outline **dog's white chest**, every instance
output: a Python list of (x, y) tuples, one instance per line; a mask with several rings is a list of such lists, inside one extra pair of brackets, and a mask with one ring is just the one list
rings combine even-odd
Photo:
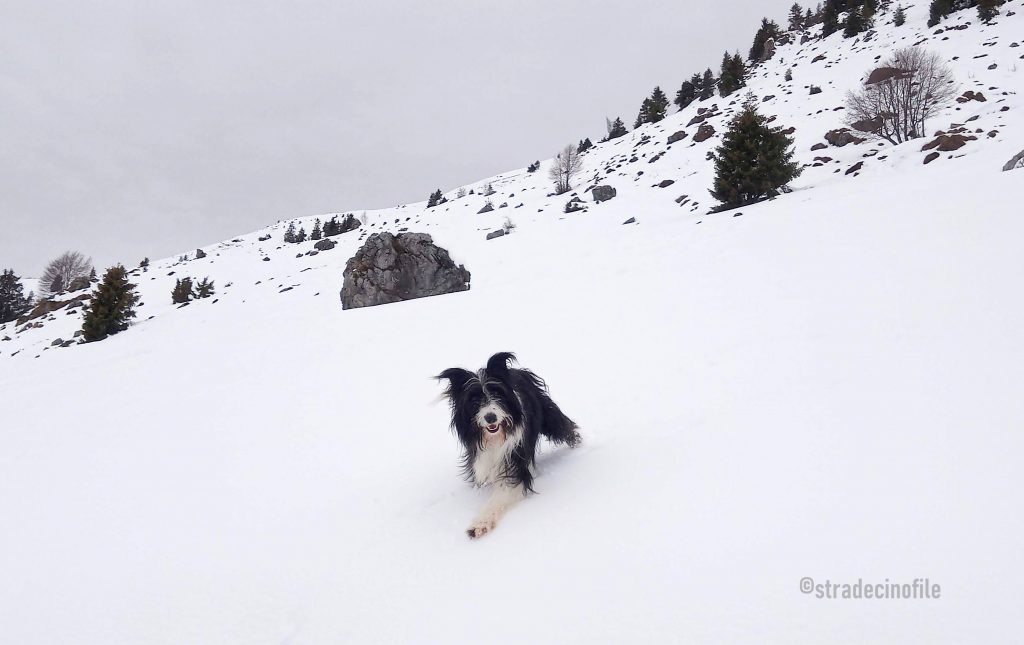
[[(474, 479), (477, 485), (485, 485), (499, 480), (506, 471), (510, 456), (517, 442), (505, 435), (500, 441), (485, 441), (482, 447), (477, 452), (473, 464)], [(520, 437), (521, 433), (516, 432), (513, 436)]]

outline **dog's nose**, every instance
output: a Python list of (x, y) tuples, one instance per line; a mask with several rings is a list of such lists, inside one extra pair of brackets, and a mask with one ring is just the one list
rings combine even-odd
[(491, 424), (496, 423), (497, 419), (497, 418), (496, 414), (490, 412), (486, 414), (485, 413), (484, 419), (487, 423)]

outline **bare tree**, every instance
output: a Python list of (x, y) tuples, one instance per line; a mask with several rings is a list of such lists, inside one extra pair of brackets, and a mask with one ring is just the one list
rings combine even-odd
[(47, 265), (40, 279), (40, 290), (42, 297), (49, 297), (68, 288), (73, 280), (82, 277), (89, 277), (94, 268), (91, 260), (78, 251), (66, 251)]
[(926, 135), (926, 121), (950, 104), (958, 89), (951, 71), (938, 54), (915, 47), (899, 49), (879, 68), (873, 72), (861, 90), (847, 93), (847, 118), (850, 125), (857, 124), (855, 128), (896, 144)]
[(570, 143), (554, 158), (548, 177), (554, 182), (556, 194), (562, 194), (571, 190), (573, 178), (582, 170), (582, 158), (575, 145)]

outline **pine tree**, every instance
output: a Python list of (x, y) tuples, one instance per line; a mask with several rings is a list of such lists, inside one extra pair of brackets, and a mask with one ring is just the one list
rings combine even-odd
[(681, 110), (685, 109), (690, 104), (697, 98), (697, 86), (700, 81), (699, 75), (696, 75), (689, 80), (683, 82), (675, 97), (674, 102), (677, 107)]
[[(773, 40), (778, 39), (780, 32), (780, 28), (778, 24), (767, 18), (763, 18), (761, 25), (756, 34), (751, 48), (749, 52), (748, 59), (755, 62), (759, 62), (765, 51), (765, 46), (768, 40)], [(799, 12), (799, 5), (795, 5), (794, 8)]]
[(634, 128), (640, 127), (641, 125), (649, 123), (655, 123), (665, 118), (668, 105), (668, 99), (660, 87), (656, 87), (652, 92), (651, 96), (644, 99), (636, 120), (634, 124)]
[(860, 8), (854, 7), (848, 12), (843, 33), (844, 38), (850, 38), (855, 36), (864, 30), (864, 22)]
[(1000, 0), (978, 0), (977, 5), (977, 9), (979, 18), (982, 22), (987, 24), (998, 15), (998, 5), (1000, 4)]
[(798, 3), (794, 3), (790, 9), (789, 18), (789, 29), (792, 31), (802, 31), (805, 27), (805, 21), (804, 10)]
[(172, 291), (172, 304), (182, 304), (190, 301), (194, 297), (193, 288), (193, 283), (190, 277), (176, 279), (176, 284)]
[(215, 294), (214, 282), (207, 277), (204, 277), (198, 284), (196, 287), (195, 296), (198, 299), (207, 298)]
[(709, 99), (714, 95), (717, 82), (710, 68), (705, 70), (701, 79), (700, 89), (698, 99), (702, 101)]
[(295, 237), (295, 242), (300, 243), (305, 242), (307, 238), (307, 234), (303, 227), (301, 227)]
[(906, 17), (905, 12), (902, 5), (898, 5), (896, 10), (894, 14), (894, 19), (893, 24), (898, 27), (904, 25), (906, 21)]
[(584, 138), (586, 139), (580, 141), (578, 145), (577, 152), (581, 153), (585, 152), (593, 147), (593, 144), (589, 138)]
[(826, 37), (839, 30), (839, 12), (836, 5), (836, 0), (826, 0), (822, 12), (822, 36)]
[(934, 27), (952, 11), (952, 0), (932, 0), (932, 1), (929, 7), (929, 19), (926, 26)]
[(296, 234), (295, 225), (293, 222), (289, 224), (283, 237), (283, 241), (287, 243), (294, 243), (296, 240)]
[(874, 18), (879, 8), (878, 0), (864, 0), (861, 10), (861, 15), (863, 22), (862, 31), (866, 31), (872, 28), (874, 23)]
[(726, 52), (723, 58), (721, 66), (721, 72), (718, 83), (718, 89), (720, 96), (725, 97), (745, 86), (746, 68), (743, 60), (739, 53), (732, 55)]
[(107, 270), (102, 280), (93, 293), (90, 302), (84, 312), (83, 325), (83, 337), (85, 342), (92, 342), (102, 340), (127, 328), (131, 319), (135, 317), (134, 306), (139, 302), (139, 297), (135, 292), (135, 286), (128, 281), (124, 266), (118, 265)]
[(4, 270), (0, 276), (0, 324), (15, 320), (30, 309), (32, 302), (31, 296), (25, 296), (21, 282), (12, 269)]
[(431, 193), (428, 199), (427, 204), (427, 208), (431, 208), (446, 202), (447, 201), (442, 192), (440, 188)]
[(608, 133), (605, 140), (608, 141), (621, 137), (629, 133), (620, 117), (614, 120), (614, 121), (607, 124), (608, 129)]
[(781, 132), (781, 128), (773, 128), (768, 125), (766, 117), (758, 113), (753, 100), (748, 100), (741, 111), (733, 120), (713, 156), (716, 174), (711, 195), (722, 203), (719, 211), (750, 204), (778, 194), (778, 189), (800, 175), (801, 169), (793, 160), (792, 140)]

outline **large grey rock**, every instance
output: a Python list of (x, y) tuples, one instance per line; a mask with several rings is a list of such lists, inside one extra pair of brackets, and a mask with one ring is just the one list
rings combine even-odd
[(616, 197), (617, 193), (616, 189), (609, 185), (600, 185), (592, 189), (593, 200), (597, 203), (610, 200)]
[(328, 238), (324, 238), (314, 243), (314, 249), (318, 251), (325, 251), (333, 249), (336, 245), (336, 242)]
[(1024, 149), (1009, 160), (1002, 168), (1003, 171), (1008, 171), (1017, 168), (1024, 168)]
[(90, 280), (88, 276), (80, 276), (71, 280), (67, 290), (69, 292), (73, 292), (88, 288), (90, 285)]
[(396, 236), (385, 232), (371, 235), (353, 257), (349, 259), (345, 267), (343, 285), (340, 295), (344, 309), (372, 306), (467, 290), (470, 288), (470, 272), (453, 262), (446, 250), (434, 244), (430, 235), (423, 233), (402, 233)]
[(706, 140), (715, 134), (715, 129), (709, 123), (702, 123), (693, 139), (696, 142), (700, 143)]
[(854, 135), (846, 128), (839, 128), (827, 132), (824, 137), (832, 146), (841, 147), (851, 144), (858, 144), (863, 143), (866, 139)]
[(196, 259), (202, 259), (206, 257), (207, 255), (201, 248), (197, 248), (196, 253)]
[(686, 132), (682, 130), (680, 130), (669, 136), (667, 142), (670, 145), (684, 139), (688, 136)]

